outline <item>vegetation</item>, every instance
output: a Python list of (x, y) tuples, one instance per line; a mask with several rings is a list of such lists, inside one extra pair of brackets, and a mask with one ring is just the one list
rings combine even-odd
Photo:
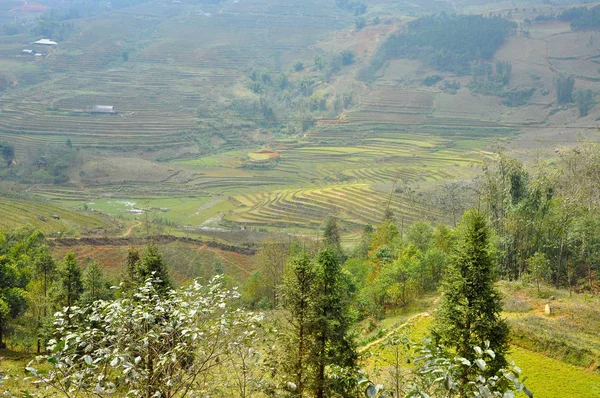
[(578, 7), (570, 8), (557, 15), (557, 18), (562, 21), (569, 21), (573, 30), (579, 30), (592, 28), (596, 28), (600, 26), (600, 6), (594, 6), (592, 7)]
[[(530, 376), (536, 396), (594, 396), (600, 348), (597, 336), (598, 312), (598, 147), (582, 142), (595, 133), (588, 122), (596, 118), (595, 93), (599, 90), (596, 33), (554, 21), (556, 7), (523, 6), (498, 11), (498, 2), (380, 2), (296, 0), (171, 2), (78, 0), (60, 4), (0, 4), (0, 71), (2, 166), (0, 170), (0, 341), (0, 390), (12, 395), (49, 396), (189, 396), (294, 397), (509, 396), (528, 392), (512, 359)], [(26, 45), (42, 37), (60, 41), (58, 46)], [(98, 104), (113, 106), (117, 114), (94, 113)], [(578, 1), (553, 0), (559, 8)], [(33, 379), (21, 379), (26, 366)]]
[(595, 104), (595, 95), (593, 91), (589, 89), (585, 90), (577, 91), (573, 94), (574, 100), (577, 105), (580, 117), (587, 116), (590, 110)]
[(574, 77), (570, 75), (560, 75), (554, 78), (554, 82), (556, 93), (557, 101), (558, 105), (569, 103), (573, 101), (572, 95), (575, 83)]
[(474, 380), (481, 371), (488, 377), (496, 374), (499, 369), (507, 365), (506, 356), (508, 348), (508, 326), (501, 318), (500, 313), (502, 308), (501, 299), (498, 292), (494, 287), (494, 276), (493, 261), (490, 254), (489, 238), (490, 232), (482, 213), (468, 212), (464, 216), (459, 235), (455, 253), (445, 275), (445, 283), (442, 289), (443, 294), (433, 331), (434, 338), (446, 346), (454, 349), (457, 355), (468, 360), (472, 363), (478, 363), (473, 346), (489, 348), (495, 353), (489, 357), (486, 366), (471, 367), (461, 375), (463, 384), (468, 380)]
[(457, 16), (439, 15), (420, 18), (408, 24), (408, 33), (392, 35), (382, 46), (373, 62), (374, 66), (381, 66), (386, 59), (403, 58), (419, 59), (441, 71), (448, 71), (460, 74), (468, 74), (471, 70), (471, 62), (491, 60), (495, 53), (504, 42), (512, 30), (517, 27), (514, 23), (498, 17), (488, 18), (481, 16), (474, 16), (461, 15)]

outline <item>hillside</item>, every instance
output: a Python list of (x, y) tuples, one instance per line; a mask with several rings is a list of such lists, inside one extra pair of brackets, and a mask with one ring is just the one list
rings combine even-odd
[[(67, 21), (71, 33), (39, 58), (20, 53), (35, 37), (26, 31), (0, 37), (0, 73), (13, 83), (1, 96), (0, 140), (14, 145), (18, 166), (1, 178), (33, 183), (22, 188), (60, 206), (92, 209), (131, 221), (144, 209), (152, 208), (151, 216), (187, 230), (251, 228), (303, 233), (319, 227), (325, 214), (336, 214), (343, 219), (346, 236), (351, 240), (357, 226), (380, 223), (386, 204), (408, 223), (426, 213), (428, 219), (450, 221), (427, 198), (434, 187), (447, 181), (470, 179), (493, 144), (505, 145), (520, 158), (535, 147), (549, 151), (585, 139), (595, 139), (598, 107), (593, 106), (586, 116), (579, 117), (576, 104), (556, 105), (554, 78), (564, 72), (575, 76), (575, 91), (600, 90), (595, 56), (600, 46), (597, 30), (572, 31), (567, 21), (534, 21), (535, 16), (561, 12), (570, 2), (512, 7), (503, 3), (465, 2), (421, 2), (418, 7), (408, 2), (369, 1), (363, 29), (355, 29), (356, 17), (329, 2), (321, 3), (280, 0), (266, 4), (260, 1), (205, 3), (152, 1)], [(390, 35), (406, 33), (408, 22), (428, 13), (454, 10), (500, 16), (518, 25), (490, 60), (511, 63), (509, 82), (498, 92), (472, 85), (473, 76), (441, 71), (417, 59), (394, 58), (384, 61), (367, 84), (358, 78)], [(76, 159), (51, 182), (32, 166), (43, 156), (67, 143), (77, 149)], [(353, 61), (330, 70), (314, 63), (332, 60), (343, 51), (354, 52)], [(278, 155), (276, 161), (252, 164), (251, 155), (266, 148)], [(95, 105), (112, 105), (118, 114), (88, 114)], [(282, 91), (276, 87), (283, 75), (288, 88)]]
[[(600, 376), (595, 370), (600, 358), (597, 343), (597, 332), (598, 318), (597, 298), (582, 294), (569, 295), (566, 291), (542, 287), (542, 294), (538, 295), (534, 287), (520, 282), (500, 284), (504, 297), (504, 315), (511, 326), (511, 337), (510, 360), (514, 361), (527, 377), (526, 384), (536, 397), (558, 398), (567, 396), (592, 398), (599, 395)], [(368, 366), (389, 368), (393, 362), (394, 346), (389, 344), (389, 338), (395, 333), (407, 336), (417, 342), (425, 336), (436, 313), (436, 307), (428, 300), (424, 300), (420, 305), (401, 312), (398, 316), (383, 320), (376, 331), (379, 338), (370, 337), (361, 349), (365, 353), (369, 351), (366, 361)], [(547, 302), (554, 308), (554, 315), (544, 315), (544, 307)], [(401, 350), (402, 360), (409, 355), (405, 350)], [(588, 352), (585, 360), (580, 354), (584, 351)], [(568, 339), (574, 339), (572, 345)]]

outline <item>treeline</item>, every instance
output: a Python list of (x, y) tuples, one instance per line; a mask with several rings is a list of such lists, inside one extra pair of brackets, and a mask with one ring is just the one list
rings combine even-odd
[(600, 271), (597, 260), (600, 255), (600, 242), (596, 232), (600, 226), (600, 203), (597, 191), (600, 186), (600, 147), (592, 143), (573, 149), (558, 150), (558, 157), (551, 166), (543, 162), (539, 162), (529, 170), (519, 161), (500, 153), (497, 160), (486, 164), (481, 181), (481, 198), (497, 236), (498, 267), (502, 277), (513, 280), (527, 278), (538, 283), (542, 281), (559, 287), (593, 289)]
[(364, 2), (356, 0), (335, 0), (336, 6), (344, 10), (352, 12), (357, 16), (363, 14), (367, 11), (367, 6)]
[(474, 61), (489, 60), (502, 45), (510, 33), (518, 26), (514, 23), (499, 17), (492, 17), (488, 18), (480, 15), (453, 15), (442, 14), (423, 17), (409, 23), (407, 32), (393, 35), (380, 47), (370, 66), (361, 72), (360, 77), (364, 80), (368, 80), (389, 59), (402, 58), (419, 59), (438, 70), (460, 74), (469, 74), (471, 70), (471, 65)]
[(89, 0), (75, 0), (52, 7), (39, 18), (32, 30), (32, 34), (42, 37), (50, 38), (54, 40), (61, 41), (67, 39), (74, 31), (75, 26), (72, 21), (76, 19), (92, 17), (92, 16), (115, 9), (123, 8), (148, 2), (150, 0), (115, 0), (108, 2)]
[[(10, 338), (12, 348), (29, 349), (36, 346), (38, 354), (43, 350), (52, 334), (54, 313), (65, 308), (89, 305), (98, 300), (110, 300), (115, 298), (116, 290), (109, 288), (118, 281), (108, 279), (97, 261), (91, 261), (83, 267), (71, 251), (60, 261), (56, 261), (50, 251), (44, 235), (40, 231), (17, 230), (0, 235), (0, 348), (6, 348), (6, 337)], [(162, 290), (172, 287), (167, 268), (156, 246), (149, 246), (141, 256), (135, 249), (130, 250), (124, 272), (120, 279), (124, 283), (118, 295), (126, 294), (144, 282), (148, 277), (153, 276), (161, 280), (158, 285)]]
[(591, 7), (577, 7), (565, 10), (556, 17), (561, 21), (570, 22), (571, 29), (577, 30), (600, 27), (600, 6)]
[[(25, 184), (39, 183), (58, 184), (63, 184), (69, 180), (69, 174), (77, 163), (81, 161), (80, 150), (74, 147), (68, 138), (64, 145), (50, 145), (33, 153), (23, 154), (16, 151), (13, 145), (7, 142), (0, 143), (0, 154), (4, 162), (4, 166), (0, 166), (0, 175), (3, 179), (18, 181)], [(27, 158), (23, 161), (17, 162), (17, 158)]]

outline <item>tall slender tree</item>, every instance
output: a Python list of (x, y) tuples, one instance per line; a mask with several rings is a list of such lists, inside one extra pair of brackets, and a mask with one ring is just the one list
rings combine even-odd
[(97, 261), (91, 261), (83, 272), (82, 282), (83, 286), (82, 303), (89, 304), (97, 300), (109, 299), (111, 295), (107, 281), (104, 276), (99, 264)]
[[(79, 264), (73, 252), (69, 252), (66, 256), (59, 270), (59, 276), (57, 285), (57, 289), (55, 293), (55, 304), (59, 307), (66, 307), (65, 313), (71, 313), (71, 308), (77, 304), (83, 292), (83, 285), (81, 277), (82, 272)], [(67, 320), (71, 319), (68, 316)]]
[[(326, 379), (325, 371), (327, 366), (334, 365), (346, 368), (355, 368), (357, 359), (357, 353), (355, 345), (350, 335), (350, 331), (353, 321), (350, 311), (350, 300), (347, 283), (343, 273), (336, 248), (328, 246), (319, 252), (316, 259), (318, 275), (315, 300), (316, 304), (316, 321), (313, 331), (315, 338), (315, 352), (314, 356), (317, 366), (313, 394), (316, 398), (322, 398), (332, 396), (332, 390), (339, 390), (342, 386), (337, 386)], [(344, 390), (337, 392), (344, 396)]]
[(294, 396), (299, 397), (304, 396), (311, 379), (310, 375), (314, 340), (312, 333), (316, 320), (316, 303), (315, 299), (318, 275), (317, 269), (308, 254), (304, 252), (294, 257), (288, 264), (282, 290), (282, 304), (287, 313), (289, 327), (288, 342), (289, 348), (287, 352), (289, 359), (285, 365), (285, 371), (294, 382)]
[[(433, 336), (437, 342), (456, 351), (457, 355), (472, 361), (476, 359), (473, 346), (485, 347), (485, 341), (489, 341), (489, 348), (495, 352), (495, 359), (490, 361), (486, 370), (487, 375), (494, 374), (497, 370), (506, 365), (505, 355), (508, 349), (508, 326), (500, 316), (501, 309), (501, 296), (494, 286), (494, 272), (489, 239), (490, 231), (484, 216), (480, 212), (472, 210), (466, 213), (459, 228), (459, 239), (443, 284), (443, 295), (433, 329)], [(476, 375), (466, 373), (462, 376), (465, 382)]]

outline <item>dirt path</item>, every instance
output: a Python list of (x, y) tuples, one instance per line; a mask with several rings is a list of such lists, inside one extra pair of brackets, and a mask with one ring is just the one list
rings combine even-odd
[(401, 324), (390, 331), (384, 336), (369, 343), (364, 346), (358, 348), (358, 352), (361, 353), (367, 350), (373, 346), (382, 343), (386, 339), (393, 335), (396, 331), (404, 327), (413, 320), (419, 317), (425, 316), (429, 316), (429, 312), (425, 312), (414, 315)]
[(138, 220), (136, 220), (136, 222), (129, 227), (127, 231), (123, 234), (120, 236), (123, 238), (127, 237), (130, 235), (131, 235), (133, 229), (142, 225), (142, 222)]

